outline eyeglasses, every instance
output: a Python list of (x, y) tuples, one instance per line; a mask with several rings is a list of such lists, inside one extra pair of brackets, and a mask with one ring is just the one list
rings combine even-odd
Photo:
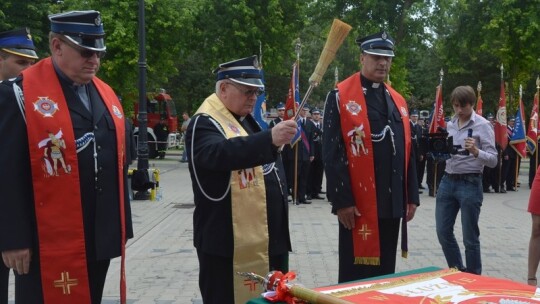
[(95, 53), (97, 57), (101, 59), (101, 58), (105, 57), (106, 53), (105, 51), (96, 51), (83, 48), (76, 46), (69, 42), (61, 39), (60, 40), (73, 49), (78, 52), (80, 56), (86, 59), (91, 58)]
[(263, 94), (264, 92), (264, 90), (260, 88), (250, 89), (244, 89), (233, 82), (227, 82), (227, 84), (231, 84), (232, 85), (247, 97), (250, 97), (254, 95), (259, 96)]

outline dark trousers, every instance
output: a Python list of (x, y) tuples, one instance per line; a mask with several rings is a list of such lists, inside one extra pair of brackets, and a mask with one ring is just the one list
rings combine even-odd
[[(44, 302), (43, 298), (41, 277), (39, 269), (39, 259), (34, 256), (30, 265), (30, 270), (28, 274), (22, 275), (15, 274), (15, 299), (17, 304), (43, 304)], [(108, 269), (110, 264), (110, 260), (104, 260), (100, 261), (87, 261), (87, 267), (91, 299), (91, 303), (96, 304), (100, 304), (102, 300), (103, 290)]]
[(6, 267), (1, 258), (0, 261), (0, 304), (7, 304), (8, 302), (8, 293), (9, 277), (9, 273), (10, 269)]
[(536, 174), (537, 166), (538, 166), (537, 159), (537, 153), (536, 150), (534, 155), (530, 155), (529, 153), (530, 160), (529, 173), (528, 185), (529, 183), (529, 188), (532, 189), (532, 183)]
[[(426, 182), (428, 186), (429, 192), (432, 193), (435, 189), (435, 195), (436, 193), (436, 189), (439, 185), (444, 174), (446, 163), (447, 162), (442, 161), (437, 163), (436, 170), (436, 173), (435, 171), (435, 163), (432, 159), (428, 158), (426, 165), (427, 171)], [(436, 181), (436, 183), (434, 186), (434, 181)], [(435, 172), (436, 174), (436, 178), (435, 176)]]
[(516, 159), (514, 158), (510, 158), (506, 160), (503, 159), (502, 164), (502, 184), (505, 184), (506, 190), (512, 189), (515, 188), (516, 174)]
[(298, 192), (297, 200), (298, 202), (302, 202), (306, 200), (306, 197), (308, 184), (310, 173), (310, 163), (309, 159), (304, 161), (298, 161)]
[(425, 171), (426, 165), (426, 157), (425, 155), (421, 161), (417, 161), (417, 175), (418, 185), (420, 186), (422, 183)]
[[(233, 264), (233, 258), (214, 255), (203, 252), (197, 248), (197, 252), (199, 263), (199, 286), (204, 304), (234, 304)], [(278, 270), (284, 273), (288, 272), (288, 253), (283, 254), (270, 257), (270, 266), (269, 270)], [(258, 275), (266, 276), (266, 273)]]
[(317, 196), (321, 192), (322, 188), (322, 183), (324, 171), (324, 167), (323, 163), (321, 159), (315, 159), (310, 163), (309, 176), (309, 180), (308, 184), (307, 191), (308, 196)]
[(379, 227), (379, 240), (381, 256), (380, 257), (380, 265), (358, 265), (354, 264), (354, 252), (352, 236), (352, 231), (347, 229), (339, 222), (339, 264), (338, 283), (340, 283), (367, 278), (394, 273), (395, 271), (397, 246), (400, 226), (400, 219), (379, 219), (378, 223)]

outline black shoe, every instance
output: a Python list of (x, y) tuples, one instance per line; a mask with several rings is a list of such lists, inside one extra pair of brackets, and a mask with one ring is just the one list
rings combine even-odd
[(507, 191), (503, 188), (501, 188), (500, 191), (500, 193), (507, 193)]
[(313, 202), (306, 200), (304, 201), (300, 201), (299, 204), (310, 204)]
[(317, 199), (321, 200), (325, 199), (321, 196), (317, 194), (318, 195), (311, 196), (311, 199)]
[(490, 189), (484, 189), (483, 192), (486, 193), (492, 193)]
[(512, 187), (505, 189), (508, 191), (517, 191), (516, 188)]
[(312, 200), (312, 196), (310, 195), (306, 195), (306, 199), (308, 200)]
[(419, 194), (423, 194), (423, 191), (421, 190), (418, 191)]
[(326, 194), (326, 192), (324, 191), (320, 191), (319, 194)]
[(427, 189), (422, 185), (420, 183), (419, 188), (420, 189)]
[(428, 194), (430, 197), (435, 197), (434, 193), (431, 189)]

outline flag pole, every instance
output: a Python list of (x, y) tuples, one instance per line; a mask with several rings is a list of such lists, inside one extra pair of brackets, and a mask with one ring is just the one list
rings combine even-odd
[(482, 86), (481, 81), (479, 81), (477, 85), (477, 90), (478, 94), (477, 98), (476, 113), (482, 116), (483, 116), (483, 101), (482, 104), (480, 104), (478, 103), (483, 100), (481, 98), (481, 94)]
[[(298, 145), (299, 147), (298, 141), (297, 141), (294, 146), (294, 173), (293, 198), (293, 203), (294, 205), (298, 204), (299, 200), (298, 199)], [(297, 38), (297, 40), (295, 46), (297, 73), (296, 77), (299, 79), (300, 68), (299, 65), (300, 61), (301, 49), (302, 47), (300, 38)], [(296, 100), (293, 104), (293, 109), (295, 113), (297, 112), (296, 105)], [(297, 116), (295, 116), (294, 120), (296, 121), (297, 120)]]
[[(434, 174), (433, 189), (433, 193), (436, 198), (437, 189), (437, 185), (438, 165), (438, 161), (434, 161)], [(442, 90), (442, 86), (444, 73), (443, 68), (441, 68), (440, 73), (439, 72), (440, 76), (439, 90)], [(432, 122), (430, 123), (434, 123), (435, 116), (435, 112), (434, 112), (432, 118)], [(442, 98), (442, 91), (437, 92), (437, 96), (440, 92)], [(438, 109), (434, 109), (434, 111), (439, 111), (438, 110)], [(438, 96), (435, 97), (438, 98)]]
[[(499, 162), (500, 166), (499, 167), (498, 182), (499, 188), (502, 193), (502, 183), (501, 185), (502, 179), (502, 157), (503, 151), (501, 146), (501, 152), (497, 154), (499, 154)], [(503, 85), (504, 77), (503, 78), (504, 72), (504, 68), (502, 62), (500, 67), (501, 73), (501, 85)], [(503, 118), (506, 119), (506, 116)]]
[[(517, 191), (518, 177), (519, 171), (520, 157), (519, 153), (517, 153), (516, 158), (515, 170), (514, 175), (515, 175), (514, 186), (515, 191)], [(519, 113), (521, 116), (521, 111), (522, 111), (521, 107), (522, 97), (522, 93), (523, 91), (522, 86), (520, 83), (519, 91), (519, 95), (518, 108), (520, 109)], [(516, 127), (515, 125), (514, 128)]]
[[(535, 174), (538, 167), (538, 154), (539, 156), (538, 148), (539, 150), (538, 141), (538, 119), (537, 121), (537, 136), (535, 139), (537, 147), (536, 146), (535, 153), (536, 151), (535, 158)], [(536, 83), (537, 92), (536, 93), (538, 98), (540, 99), (540, 93), (539, 95), (540, 89), (540, 76), (537, 76)]]

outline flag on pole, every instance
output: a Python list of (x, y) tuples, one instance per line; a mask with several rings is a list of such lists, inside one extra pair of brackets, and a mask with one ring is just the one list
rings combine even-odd
[(442, 94), (442, 84), (440, 84), (437, 88), (436, 94), (436, 98), (432, 115), (429, 129), (429, 133), (435, 133), (439, 132), (439, 127), (444, 128), (446, 128), (446, 124), (444, 116), (444, 112)]
[(525, 158), (526, 156), (526, 134), (524, 114), (524, 109), (523, 102), (520, 97), (519, 106), (516, 115), (515, 119), (515, 123), (510, 139), (510, 144), (513, 149), (517, 152), (520, 157)]
[(501, 76), (501, 80), (500, 97), (499, 104), (496, 116), (495, 130), (495, 136), (496, 142), (501, 148), (503, 151), (507, 146), (508, 142), (507, 129), (506, 101), (505, 92), (505, 85), (503, 80)]
[(538, 111), (539, 97), (537, 92), (534, 97), (533, 105), (529, 121), (529, 126), (527, 134), (527, 150), (532, 154), (534, 154), (537, 148), (538, 136)]
[(479, 81), (477, 86), (478, 96), (477, 102), (476, 105), (476, 114), (483, 116), (483, 101), (481, 97), (481, 93), (482, 85), (480, 81)]
[[(295, 62), (293, 65), (291, 80), (285, 107), (284, 119), (286, 120), (291, 119), (295, 116), (300, 103), (299, 82), (299, 72), (297, 63)], [(293, 145), (300, 139), (303, 132), (301, 123), (297, 121), (297, 132), (292, 139), (290, 144)]]
[(285, 120), (293, 118), (295, 115), (300, 102), (299, 84), (298, 67), (297, 63), (294, 63), (293, 66), (292, 75), (287, 99), (286, 101), (284, 117)]
[[(262, 94), (258, 96), (252, 113), (255, 119), (263, 130), (264, 130), (268, 129), (268, 125), (264, 118), (265, 117), (266, 109), (266, 95), (264, 91)], [(263, 70), (261, 69), (262, 82), (265, 83)]]

